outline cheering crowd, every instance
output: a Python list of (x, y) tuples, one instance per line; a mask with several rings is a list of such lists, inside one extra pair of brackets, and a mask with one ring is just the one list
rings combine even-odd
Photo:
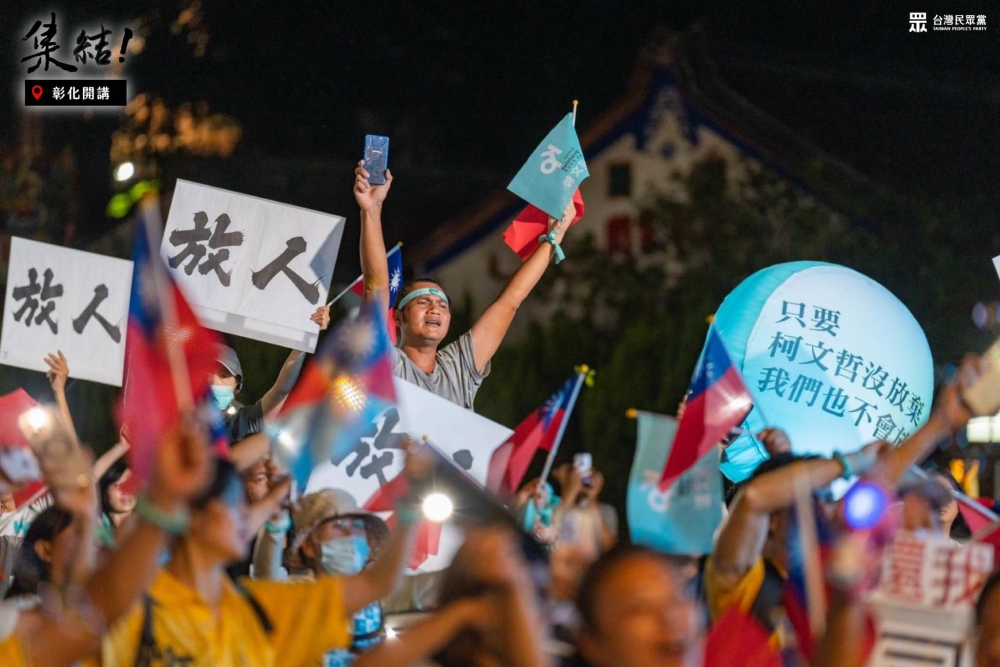
[[(627, 541), (612, 508), (601, 503), (602, 473), (559, 465), (548, 480), (530, 480), (507, 503), (512, 521), (483, 523), (470, 516), (458, 520), (465, 539), (449, 568), (439, 573), (403, 577), (423, 514), (421, 504), (436, 464), (424, 445), (409, 441), (403, 474), (407, 489), (396, 498), (392, 525), (362, 507), (345, 489), (323, 489), (296, 498), (289, 476), (270, 455), (272, 444), (266, 426), (280, 410), (299, 378), (305, 355), (292, 351), (271, 388), (256, 403), (239, 403), (245, 378), (235, 351), (221, 347), (209, 378), (213, 415), (197, 409), (186, 411), (159, 443), (141, 473), (131, 465), (129, 433), (93, 462), (77, 439), (65, 394), (72, 360), (57, 352), (46, 359), (56, 404), (19, 415), (48, 486), (15, 507), (16, 481), (0, 476), (0, 666), (103, 665), (107, 666), (368, 665), (514, 666), (589, 665), (596, 667), (795, 665), (858, 667), (873, 655), (871, 597), (879, 588), (884, 555), (899, 538), (962, 543), (952, 483), (944, 473), (915, 477), (913, 469), (972, 416), (962, 394), (986, 371), (985, 361), (969, 356), (956, 376), (941, 387), (928, 422), (895, 448), (881, 441), (829, 459), (795, 456), (785, 433), (772, 427), (757, 436), (771, 457), (728, 495), (727, 512), (709, 555), (663, 554)], [(393, 374), (469, 410), (513, 319), (557, 252), (574, 214), (572, 202), (561, 219), (549, 219), (549, 232), (471, 329), (442, 349), (451, 324), (450, 301), (443, 285), (422, 277), (400, 288), (393, 310), (399, 343), (392, 351)], [(393, 176), (377, 187), (359, 163), (353, 189), (361, 211), (361, 256), (366, 300), (388, 301), (390, 281), (381, 219)], [(980, 666), (1000, 665), (1000, 577), (989, 577), (967, 602), (975, 611), (975, 659)], [(848, 496), (836, 501), (829, 490), (834, 481), (855, 478), (902, 509), (884, 512), (863, 528), (849, 519)], [(784, 592), (801, 571), (827, 601), (817, 612), (811, 605), (806, 623)], [(823, 550), (802, 550), (802, 516), (824, 527)], [(386, 615), (420, 609), (420, 618), (389, 631)], [(330, 326), (330, 308), (320, 307), (311, 318), (322, 330)], [(221, 420), (226, 443), (220, 455), (210, 424)], [(542, 562), (525, 545), (527, 539), (541, 545)]]

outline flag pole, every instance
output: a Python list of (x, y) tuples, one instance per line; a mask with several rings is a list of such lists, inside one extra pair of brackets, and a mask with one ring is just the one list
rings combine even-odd
[[(337, 301), (341, 298), (363, 279), (363, 275), (357, 278), (356, 280), (351, 283), (328, 303), (325, 305), (328, 307), (332, 306)], [(403, 242), (399, 242), (387, 253), (386, 257), (387, 259), (400, 250)]]
[[(160, 298), (163, 315), (165, 339), (171, 332), (176, 332), (178, 328), (178, 321), (174, 296), (169, 287), (159, 252), (159, 244), (163, 231), (158, 197), (145, 197), (141, 204), (143, 220), (151, 257), (150, 266), (156, 291)], [(171, 345), (169, 340), (164, 340), (177, 402), (179, 410), (183, 413), (189, 410), (194, 404), (192, 394), (188, 367), (183, 351), (183, 344)]]
[(572, 125), (575, 129), (575, 125), (577, 114), (577, 112), (578, 100), (573, 100), (572, 121)]
[(826, 606), (825, 592), (814, 508), (811, 499), (811, 492), (802, 479), (795, 486), (795, 498), (794, 507), (799, 529), (798, 534), (803, 559), (804, 583), (806, 597), (805, 604), (810, 632), (814, 641), (824, 633), (826, 621)]
[(579, 370), (578, 377), (566, 409), (566, 413), (560, 425), (551, 449), (546, 460), (540, 479), (540, 484), (544, 485), (551, 471), (552, 466), (568, 424), (571, 415), (582, 386), (583, 385), (590, 370), (588, 366), (582, 365)]
[(327, 307), (331, 306), (348, 292), (356, 285), (362, 280), (363, 276), (359, 276), (328, 303), (327, 302)]

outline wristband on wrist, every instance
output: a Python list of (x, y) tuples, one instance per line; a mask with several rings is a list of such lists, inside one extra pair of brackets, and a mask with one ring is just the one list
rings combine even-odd
[(166, 513), (152, 505), (143, 495), (136, 500), (135, 511), (136, 515), (142, 520), (159, 528), (169, 535), (177, 536), (185, 534), (188, 530), (190, 522), (190, 514), (186, 508), (182, 508), (171, 514)]
[(851, 479), (854, 475), (853, 469), (845, 455), (838, 451), (834, 451), (832, 458), (838, 462), (842, 466), (844, 470), (841, 476), (842, 479), (847, 480)]
[(551, 230), (548, 234), (540, 236), (538, 240), (541, 243), (548, 243), (552, 246), (554, 250), (556, 265), (565, 259), (565, 254), (560, 245), (556, 240), (556, 230)]
[(276, 524), (269, 519), (265, 524), (265, 528), (268, 533), (275, 534), (285, 534), (291, 527), (291, 519), (286, 513)]

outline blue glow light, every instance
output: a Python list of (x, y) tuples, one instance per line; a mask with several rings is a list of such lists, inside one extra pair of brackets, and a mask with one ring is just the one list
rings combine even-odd
[(881, 487), (867, 482), (858, 482), (847, 493), (844, 498), (844, 514), (845, 522), (852, 528), (856, 530), (863, 530), (871, 528), (880, 521), (888, 506), (888, 496)]

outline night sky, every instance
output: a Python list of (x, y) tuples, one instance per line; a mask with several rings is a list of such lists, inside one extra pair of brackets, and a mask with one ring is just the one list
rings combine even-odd
[[(416, 243), (429, 227), (449, 219), (481, 197), (504, 186), (537, 141), (578, 97), (582, 128), (623, 95), (641, 49), (659, 31), (673, 31), (702, 40), (728, 86), (826, 150), (906, 196), (932, 196), (943, 200), (995, 202), (1000, 108), (997, 64), (1000, 14), (983, 4), (962, 0), (961, 5), (870, 7), (874, 3), (617, 2), (455, 3), (446, 11), (426, 2), (347, 3), (203, 0), (203, 19), (210, 39), (204, 57), (195, 58), (184, 34), (172, 35), (169, 27), (187, 2), (164, 0), (157, 2), (73, 2), (67, 9), (45, 2), (24, 2), (0, 24), (4, 68), (15, 77), (22, 72), (16, 53), (23, 23), (56, 8), (64, 25), (142, 16), (152, 29), (145, 51), (131, 62), (130, 75), (140, 90), (162, 96), (170, 106), (201, 100), (242, 122), (244, 138), (227, 176), (215, 176), (215, 184), (240, 190), (239, 175), (266, 168), (267, 160), (335, 162), (338, 168), (289, 202), (352, 215), (350, 164), (357, 159), (366, 132), (391, 136), (390, 166), (410, 183), (397, 180), (399, 211), (387, 224), (389, 236)], [(100, 159), (114, 121), (50, 121), (46, 137), (80, 145), (96, 166), (84, 187), (101, 203), (110, 184)], [(908, 34), (908, 11), (986, 13), (988, 32)], [(10, 96), (0, 118), (6, 138), (16, 137), (16, 106)], [(109, 226), (98, 214), (89, 215), (80, 232), (91, 237)]]

